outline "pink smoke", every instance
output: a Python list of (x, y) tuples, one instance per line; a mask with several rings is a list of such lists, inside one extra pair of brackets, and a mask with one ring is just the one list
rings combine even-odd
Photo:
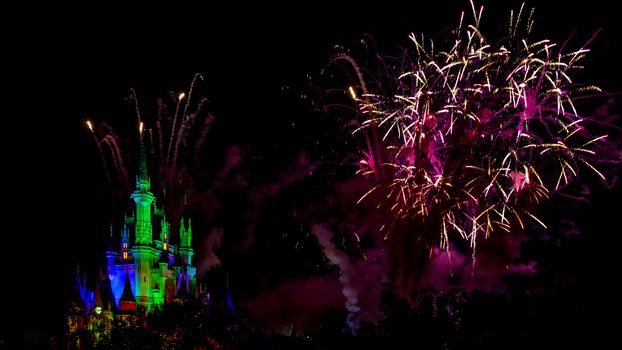
[(342, 292), (345, 298), (345, 308), (349, 313), (347, 322), (349, 327), (354, 332), (357, 328), (361, 318), (375, 322), (379, 317), (379, 299), (381, 288), (380, 282), (384, 279), (384, 262), (383, 251), (376, 249), (369, 250), (363, 258), (355, 258), (351, 259), (345, 252), (337, 249), (331, 241), (333, 234), (324, 224), (314, 224), (312, 227), (312, 232), (316, 237), (323, 250), (325, 255), (331, 263), (339, 267), (341, 272), (339, 280), (342, 286)]
[(293, 325), (293, 330), (311, 330), (317, 327), (322, 316), (326, 311), (340, 308), (344, 304), (344, 299), (339, 282), (332, 276), (323, 276), (306, 279), (297, 279), (286, 281), (274, 286), (266, 291), (243, 303), (258, 321), (261, 327), (266, 330), (275, 330), (282, 334), (289, 334)]
[(260, 206), (268, 199), (275, 197), (279, 192), (295, 183), (300, 182), (312, 173), (316, 167), (316, 164), (311, 163), (304, 152), (301, 152), (295, 162), (280, 174), (279, 178), (274, 182), (260, 187), (254, 191), (249, 196), (249, 208), (246, 213), (245, 220), (247, 224), (246, 231), (246, 238), (239, 244), (239, 251), (245, 251), (252, 245), (254, 237), (254, 233), (258, 218)]
[(199, 257), (201, 257), (198, 268), (199, 268), (199, 275), (203, 275), (208, 272), (212, 268), (217, 267), (221, 265), (221, 262), (219, 258), (216, 254), (216, 250), (220, 247), (223, 234), (223, 228), (213, 228), (207, 236), (202, 242), (197, 252)]

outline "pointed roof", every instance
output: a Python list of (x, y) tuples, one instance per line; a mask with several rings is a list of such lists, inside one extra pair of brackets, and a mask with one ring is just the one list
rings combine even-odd
[(236, 310), (232, 300), (231, 294), (229, 286), (229, 280), (228, 271), (226, 274), (226, 282), (225, 297), (227, 306), (232, 312), (234, 315), (236, 312)]
[(187, 298), (188, 296), (188, 292), (186, 284), (185, 274), (183, 273), (181, 273), (181, 277), (180, 284), (178, 288), (176, 296), (179, 298)]
[(129, 273), (130, 272), (126, 271), (126, 277), (125, 281), (122, 295), (119, 301), (119, 308), (121, 313), (124, 313), (128, 311), (136, 310), (136, 301), (133, 295), (132, 296), (131, 286), (129, 278)]
[(129, 273), (130, 272), (126, 271), (126, 276), (122, 295), (120, 299), (120, 303), (121, 301), (128, 302), (135, 302), (135, 299), (133, 295), (131, 290), (131, 286), (129, 277)]
[[(114, 301), (114, 295), (112, 289), (111, 282), (109, 278), (108, 274), (102, 274), (98, 286), (98, 292), (100, 296), (101, 301), (99, 305), (102, 306), (102, 310), (107, 310), (114, 311), (116, 308), (116, 304)], [(96, 301), (96, 305), (98, 305)]]
[(73, 311), (77, 312), (84, 309), (86, 305), (84, 295), (83, 286), (80, 279), (79, 268), (79, 263), (77, 266), (77, 271), (74, 284), (71, 295), (70, 302), (71, 307)]
[(103, 306), (102, 298), (101, 293), (101, 288), (100, 284), (97, 284), (95, 294), (95, 300), (93, 306)]
[(226, 293), (225, 297), (226, 299), (226, 303), (228, 307), (232, 312), (234, 315), (236, 312), (236, 310), (231, 297), (230, 289), (227, 286), (225, 293)]

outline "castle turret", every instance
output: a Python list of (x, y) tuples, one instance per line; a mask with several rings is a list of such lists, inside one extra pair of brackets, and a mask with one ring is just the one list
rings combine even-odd
[(120, 245), (121, 257), (122, 261), (125, 262), (128, 260), (129, 242), (129, 232), (127, 224), (124, 224), (123, 229), (121, 240), (121, 247)]
[[(181, 272), (187, 284), (187, 291), (189, 295), (196, 296), (196, 268), (192, 266), (192, 258), (194, 254), (194, 250), (192, 248), (192, 222), (191, 218), (187, 217), (187, 197), (185, 193), (184, 198), (184, 215), (181, 219), (180, 224), (180, 245), (178, 251), (182, 261)], [(185, 224), (187, 219), (187, 225)]]
[[(180, 246), (179, 251), (183, 261), (183, 265), (190, 265), (192, 261), (192, 257), (194, 254), (192, 247), (192, 222), (187, 213), (187, 192), (184, 195), (184, 217), (181, 218), (180, 227)], [(185, 224), (186, 218), (188, 223), (187, 225)]]

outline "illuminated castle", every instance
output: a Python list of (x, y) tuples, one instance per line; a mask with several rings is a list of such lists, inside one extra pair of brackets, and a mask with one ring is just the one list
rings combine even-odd
[(185, 215), (180, 219), (178, 242), (177, 246), (170, 243), (171, 234), (170, 230), (171, 224), (167, 221), (164, 210), (155, 206), (156, 199), (151, 190), (151, 181), (148, 173), (145, 149), (141, 134), (140, 156), (135, 189), (131, 196), (135, 205), (132, 215), (125, 217), (121, 231), (117, 236), (118, 246), (111, 228), (111, 240), (106, 256), (106, 266), (101, 269), (99, 280), (94, 291), (89, 291), (84, 280), (77, 276), (72, 303), (72, 309), (68, 318), (69, 333), (73, 334), (85, 331), (98, 332), (107, 328), (116, 315), (131, 314), (139, 304), (147, 310), (156, 305), (161, 305), (180, 298), (197, 296), (196, 277), (196, 268), (192, 264), (193, 257), (191, 220)]

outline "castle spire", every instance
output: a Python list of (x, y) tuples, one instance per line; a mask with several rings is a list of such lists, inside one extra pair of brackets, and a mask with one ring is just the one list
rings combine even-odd
[(109, 237), (108, 246), (107, 250), (110, 251), (112, 250), (113, 240), (113, 225), (114, 224), (110, 223), (110, 233)]
[(183, 213), (180, 224), (180, 247), (184, 247), (188, 248), (192, 246), (191, 244), (192, 238), (191, 217), (190, 219), (189, 211), (187, 205), (187, 195), (188, 189), (186, 184), (184, 192), (184, 200)]
[(188, 214), (187, 205), (187, 186), (184, 192), (184, 212), (180, 221), (180, 230), (179, 235), (180, 239), (180, 243), (178, 251), (181, 257), (182, 269), (186, 283), (193, 281), (190, 285), (187, 285), (189, 294), (194, 295), (196, 294), (196, 287), (195, 282), (196, 274), (196, 270), (192, 265), (192, 258), (194, 254), (194, 251), (192, 247), (192, 222)]
[(186, 210), (187, 206), (187, 182), (184, 189), (184, 203), (183, 201), (184, 207), (184, 211)]
[(170, 235), (170, 224), (167, 222), (165, 214), (163, 214), (161, 220), (161, 229), (160, 238), (163, 242), (168, 243)]
[(152, 243), (152, 232), (151, 211), (151, 207), (155, 200), (155, 198), (150, 190), (150, 180), (148, 174), (145, 147), (143, 136), (143, 125), (141, 121), (140, 128), (140, 151), (138, 172), (136, 178), (136, 188), (131, 197), (136, 202), (136, 216), (135, 227), (136, 235), (135, 239), (137, 244), (145, 244), (147, 245)]
[(139, 164), (138, 172), (136, 176), (136, 191), (150, 191), (150, 179), (148, 173), (147, 159), (143, 134), (143, 125), (141, 121), (140, 128), (140, 143), (139, 160)]
[(129, 243), (129, 234), (127, 226), (128, 225), (124, 225), (122, 233), (121, 242), (122, 248), (126, 248), (127, 250), (127, 246)]

